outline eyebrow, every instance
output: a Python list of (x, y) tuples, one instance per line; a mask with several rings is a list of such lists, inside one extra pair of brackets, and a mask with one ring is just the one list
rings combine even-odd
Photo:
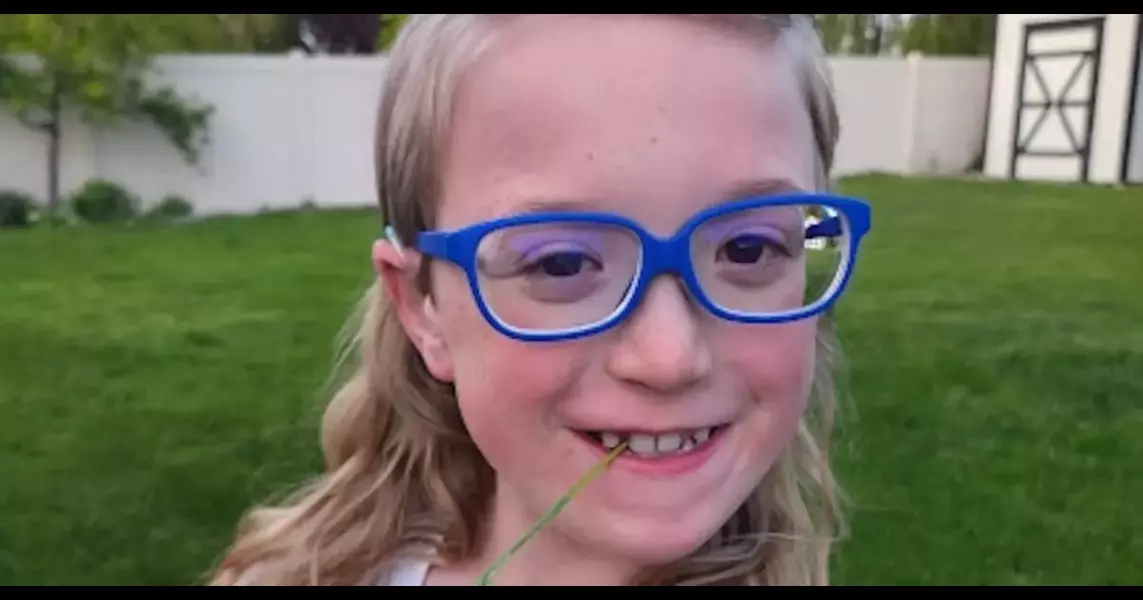
[(739, 200), (754, 196), (768, 196), (773, 195), (807, 193), (807, 190), (786, 178), (778, 177), (774, 178), (747, 179), (736, 182), (728, 187), (726, 192), (719, 198), (720, 202)]
[[(778, 178), (744, 179), (727, 186), (725, 191), (715, 197), (703, 208), (749, 197), (758, 196), (805, 193), (805, 189), (788, 179)], [(511, 208), (510, 214), (525, 214), (545, 212), (571, 212), (607, 210), (600, 207), (606, 203), (603, 199), (593, 198), (553, 198), (533, 197)]]
[(560, 212), (599, 211), (603, 201), (599, 199), (589, 199), (553, 198), (534, 197), (518, 205), (511, 208), (511, 214), (523, 214), (545, 212)]

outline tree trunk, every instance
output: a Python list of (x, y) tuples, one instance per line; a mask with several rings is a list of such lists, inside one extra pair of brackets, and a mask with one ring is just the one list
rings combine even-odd
[(49, 138), (47, 162), (48, 172), (48, 187), (47, 210), (49, 218), (57, 216), (60, 199), (59, 187), (60, 175), (61, 135), (62, 105), (58, 84), (53, 83), (49, 104), (49, 117), (45, 129)]
[(882, 19), (884, 15), (878, 14), (870, 14), (871, 24), (872, 33), (870, 43), (870, 54), (876, 56), (880, 55), (882, 51), (882, 44), (884, 31)]

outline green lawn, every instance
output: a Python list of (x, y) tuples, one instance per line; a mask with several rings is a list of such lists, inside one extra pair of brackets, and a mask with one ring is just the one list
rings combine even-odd
[[(875, 223), (850, 292), (839, 309), (842, 338), (851, 363), (852, 412), (838, 466), (854, 502), (852, 538), (839, 548), (836, 582), (855, 584), (1143, 584), (1143, 276), (1143, 191), (866, 177), (844, 181), (844, 191), (873, 199)], [(35, 231), (0, 234), (0, 510), (0, 584), (165, 584), (197, 582), (230, 540), (234, 521), (250, 503), (297, 481), (319, 466), (315, 427), (334, 336), (370, 274), (366, 251), (379, 226), (367, 212), (297, 212), (157, 229)]]

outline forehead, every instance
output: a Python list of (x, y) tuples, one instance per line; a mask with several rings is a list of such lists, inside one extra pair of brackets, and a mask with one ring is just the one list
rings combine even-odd
[(756, 39), (676, 17), (567, 15), (518, 17), (500, 31), (494, 45), (464, 73), (457, 94), (450, 133), (442, 157), (442, 194), (437, 225), (450, 228), (551, 203), (617, 212), (639, 220), (653, 230), (670, 231), (700, 208), (750, 192), (812, 187), (812, 141), (809, 121), (788, 63)]

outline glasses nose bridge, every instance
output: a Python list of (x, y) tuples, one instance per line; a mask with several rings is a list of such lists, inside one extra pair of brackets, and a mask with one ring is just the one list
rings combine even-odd
[(672, 236), (664, 238), (647, 233), (642, 234), (644, 273), (645, 280), (649, 283), (656, 278), (663, 275), (672, 276), (685, 282), (689, 270), (690, 252), (689, 235), (685, 232), (681, 232)]

